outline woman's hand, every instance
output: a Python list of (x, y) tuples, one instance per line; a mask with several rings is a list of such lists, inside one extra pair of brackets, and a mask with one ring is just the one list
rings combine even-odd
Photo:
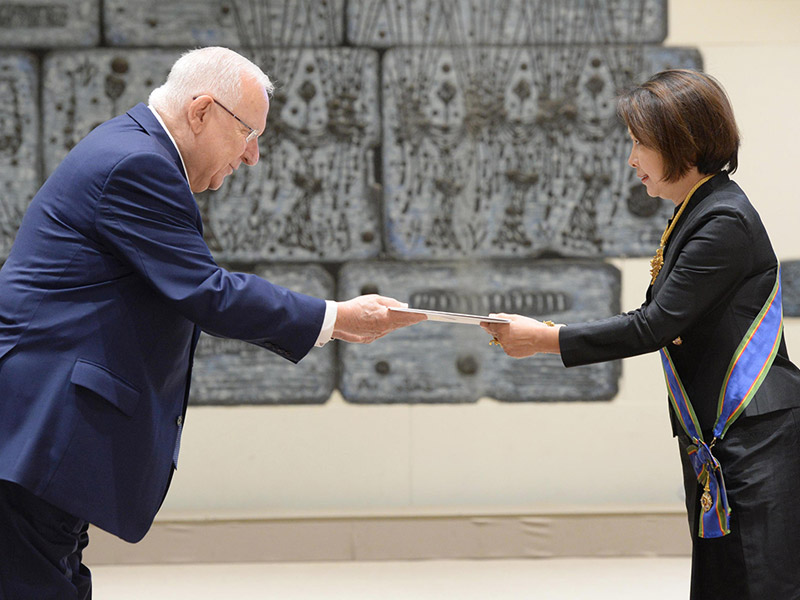
[(531, 356), (537, 353), (560, 353), (559, 330), (563, 325), (555, 325), (549, 322), (541, 322), (534, 319), (518, 315), (500, 313), (489, 316), (510, 319), (512, 323), (495, 323), (481, 322), (481, 327), (488, 333), (493, 336), (493, 341), (496, 341), (509, 356), (516, 358)]

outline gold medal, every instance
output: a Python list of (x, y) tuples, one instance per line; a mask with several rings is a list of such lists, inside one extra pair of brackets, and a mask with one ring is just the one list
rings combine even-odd
[(710, 485), (709, 487), (710, 474), (707, 479), (704, 487), (704, 491), (701, 497), (700, 502), (702, 508), (704, 512), (708, 512), (712, 507), (712, 497), (710, 493)]

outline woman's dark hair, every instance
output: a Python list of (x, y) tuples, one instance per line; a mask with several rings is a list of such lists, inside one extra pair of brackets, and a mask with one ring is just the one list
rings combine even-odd
[(659, 152), (664, 162), (665, 180), (669, 182), (678, 180), (694, 165), (702, 175), (716, 173), (726, 168), (732, 174), (737, 168), (740, 139), (731, 104), (724, 89), (713, 77), (701, 72), (685, 69), (673, 69), (658, 73), (642, 84), (623, 93), (618, 101), (618, 113), (628, 127), (633, 137), (645, 146)]

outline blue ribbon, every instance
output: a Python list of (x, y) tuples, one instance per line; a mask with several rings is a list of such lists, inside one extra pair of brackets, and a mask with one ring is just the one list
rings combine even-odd
[(729, 427), (744, 410), (762, 383), (776, 356), (783, 329), (780, 278), (780, 266), (778, 266), (775, 285), (767, 300), (740, 343), (730, 363), (718, 404), (717, 418), (713, 430), (715, 436), (710, 444), (705, 444), (698, 420), (673, 363), (670, 355), (665, 347), (660, 350), (671, 405), (683, 429), (692, 441), (687, 451), (699, 483), (703, 488), (698, 536), (705, 538), (721, 537), (730, 533), (730, 509), (720, 464), (711, 451), (715, 443), (723, 438)]

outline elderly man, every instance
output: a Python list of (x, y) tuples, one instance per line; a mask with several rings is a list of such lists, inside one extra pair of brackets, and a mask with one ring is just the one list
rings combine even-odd
[(80, 561), (89, 522), (133, 543), (145, 536), (164, 498), (175, 467), (189, 390), (193, 354), (200, 331), (254, 343), (297, 363), (311, 348), (333, 338), (365, 343), (424, 317), (387, 310), (402, 303), (374, 295), (336, 303), (295, 293), (249, 274), (228, 272), (215, 263), (203, 239), (201, 217), (192, 193), (221, 187), (223, 180), (243, 163), (252, 167), (259, 159), (258, 137), (265, 129), (272, 85), (260, 69), (238, 54), (223, 48), (206, 48), (187, 53), (176, 62), (165, 84), (152, 92), (149, 107), (142, 104), (96, 128), (72, 150), (32, 200), (0, 278), (0, 586), (0, 597), (17, 599), (88, 598), (91, 594), (90, 572)]

